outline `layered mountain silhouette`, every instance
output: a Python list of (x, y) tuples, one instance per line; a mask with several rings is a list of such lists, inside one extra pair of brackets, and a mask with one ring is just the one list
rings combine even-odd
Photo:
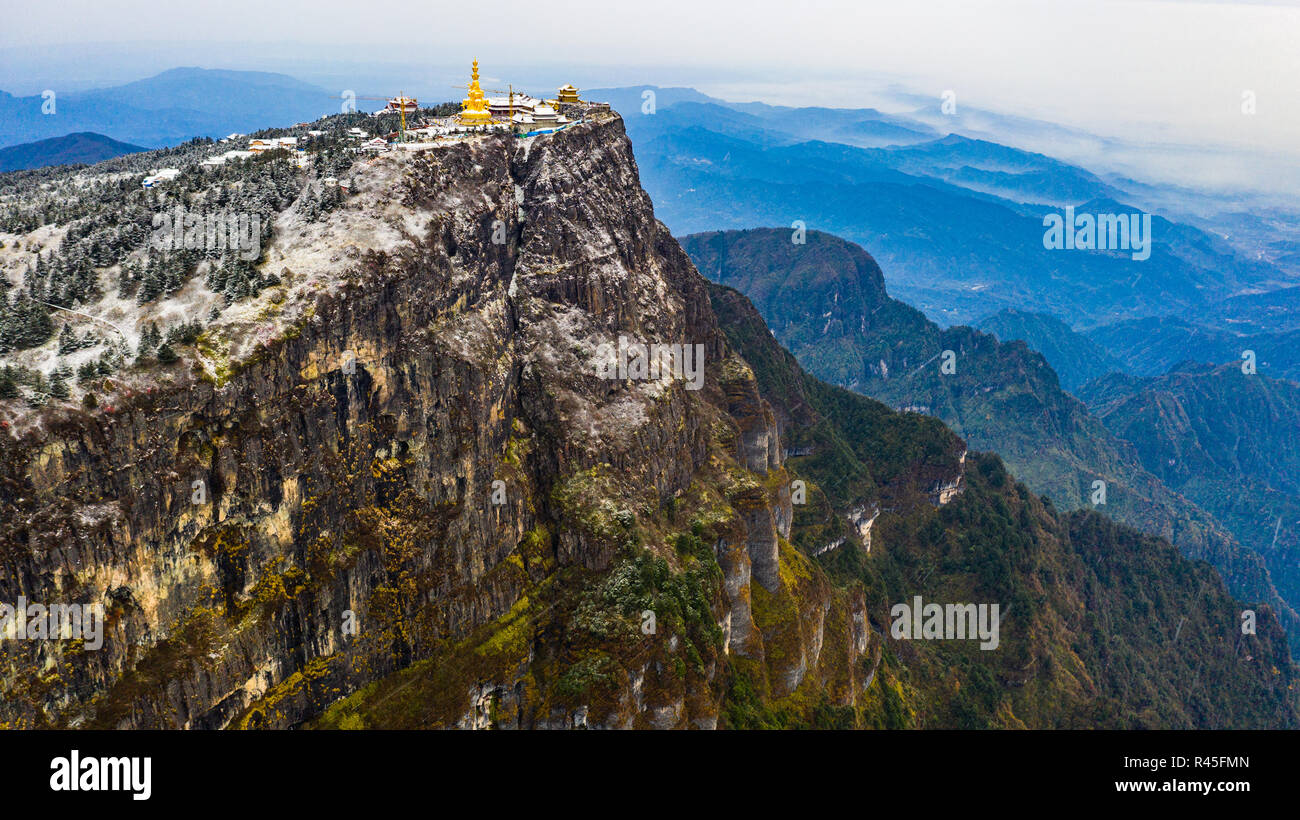
[(996, 337), (965, 326), (941, 328), (916, 309), (887, 296), (881, 268), (859, 246), (828, 234), (810, 231), (798, 245), (788, 229), (761, 229), (689, 235), (680, 240), (701, 272), (711, 280), (735, 288), (749, 296), (777, 337), (813, 375), (903, 409), (940, 418), (975, 449), (997, 452), (1016, 476), (1063, 508), (1095, 508), (1138, 529), (1167, 538), (1190, 555), (1211, 561), (1244, 598), (1273, 601), (1293, 619), (1292, 605), (1282, 604), (1261, 557), (1243, 546), (1222, 523), (1165, 485), (1144, 465), (1133, 447), (1105, 426), (1082, 402), (1066, 392), (1046, 359), (1022, 342), (1001, 343)]
[[(1133, 195), (1083, 169), (1040, 154), (965, 136), (939, 133), (930, 125), (869, 110), (795, 109), (723, 102), (672, 89), (622, 89), (629, 131), (637, 146), (638, 163), (658, 213), (676, 235), (712, 230), (800, 224), (868, 245), (886, 269), (892, 291), (942, 324), (970, 323), (1008, 307), (1055, 315), (1072, 325), (1090, 326), (1178, 312), (1190, 316), (1250, 288), (1274, 287), (1287, 281), (1287, 274), (1266, 259), (1248, 258), (1223, 239), (1191, 225), (1153, 214), (1151, 258), (1137, 261), (1124, 251), (1050, 250), (1044, 247), (1044, 217), (1070, 204), (1081, 214), (1139, 214), (1150, 195)], [(652, 109), (643, 97), (647, 90), (655, 93)], [(885, 129), (907, 129), (909, 134), (891, 134)]]
[(152, 148), (176, 145), (196, 137), (220, 138), (229, 134), (308, 121), (339, 112), (342, 103), (338, 91), (329, 91), (282, 74), (178, 67), (141, 80), (119, 86), (64, 94), (55, 89), (52, 101), (41, 95), (18, 97), (0, 91), (0, 148), (78, 132), (95, 132), (119, 141)]

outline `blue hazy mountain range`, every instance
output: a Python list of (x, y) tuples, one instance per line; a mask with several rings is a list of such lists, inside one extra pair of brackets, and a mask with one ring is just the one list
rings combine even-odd
[[(945, 119), (932, 112), (898, 115), (871, 109), (794, 108), (756, 103), (729, 103), (691, 89), (640, 87), (588, 90), (589, 99), (608, 99), (625, 117), (645, 183), (660, 216), (676, 233), (802, 223), (846, 237), (867, 247), (890, 271), (890, 289), (944, 325), (967, 322), (1010, 308), (1050, 313), (1080, 328), (1151, 316), (1206, 317), (1222, 300), (1290, 285), (1300, 254), (1277, 240), (1275, 219), (1238, 214), (1239, 233), (1252, 231), (1268, 252), (1248, 257), (1224, 239), (1183, 220), (1153, 217), (1154, 247), (1149, 260), (1135, 261), (1125, 252), (1048, 250), (1043, 247), (1043, 215), (1069, 204), (1083, 212), (1135, 212), (1160, 196), (1177, 199), (1181, 192), (1138, 183), (1119, 185), (1076, 165), (988, 140), (944, 133), (941, 126), (1030, 129), (1072, 140), (1087, 136), (1069, 129), (962, 108), (962, 116)], [(179, 68), (121, 86), (58, 95), (54, 114), (42, 114), (42, 96), (14, 97), (0, 91), (0, 148), (87, 131), (144, 148), (171, 145), (199, 136), (215, 137), (308, 120), (340, 109), (338, 94), (278, 73)], [(654, 114), (643, 113), (648, 90), (654, 97)], [(383, 103), (357, 101), (362, 110)]]
[(176, 68), (146, 79), (109, 88), (55, 95), (52, 114), (41, 95), (16, 97), (0, 90), (0, 148), (81, 132), (95, 132), (119, 141), (152, 148), (175, 145), (195, 137), (223, 137), (233, 132), (244, 132), (317, 119), (325, 113), (339, 113), (340, 95), (281, 74), (192, 68)]
[(117, 141), (103, 135), (89, 132), (79, 132), (64, 136), (12, 146), (0, 149), (0, 172), (23, 170), (51, 165), (92, 164), (123, 155), (147, 150), (140, 146)]
[(967, 323), (1007, 308), (1049, 313), (1081, 328), (1150, 316), (1204, 316), (1219, 302), (1242, 293), (1271, 290), (1293, 283), (1290, 274), (1267, 259), (1249, 258), (1224, 239), (1191, 224), (1153, 215), (1151, 258), (1139, 261), (1126, 252), (1045, 249), (1043, 216), (1071, 204), (1082, 214), (1133, 214), (1145, 210), (1128, 193), (1087, 170), (1049, 157), (985, 140), (938, 132), (929, 125), (867, 109), (784, 108), (757, 103), (731, 104), (684, 89), (654, 89), (654, 113), (646, 113), (644, 88), (592, 90), (593, 97), (608, 98), (624, 115), (645, 185), (660, 217), (677, 234), (800, 223), (844, 237), (869, 249), (888, 273), (890, 290), (944, 325)]
[[(1006, 341), (1021, 340), (1043, 355), (1057, 373), (1064, 388), (1077, 395), (1085, 384), (1112, 372), (1141, 377), (1159, 376), (1190, 363), (1213, 366), (1241, 365), (1248, 351), (1259, 375), (1300, 383), (1300, 329), (1291, 321), (1267, 325), (1261, 321), (1242, 320), (1212, 327), (1177, 317), (1153, 317), (1125, 320), (1094, 328), (1084, 333), (1077, 332), (1054, 316), (1008, 309), (980, 320), (973, 325)], [(1275, 297), (1267, 301), (1250, 297), (1229, 300), (1216, 307), (1224, 316), (1236, 311), (1267, 319), (1273, 310), (1292, 303), (1300, 289), (1292, 288), (1265, 295)]]
[(1077, 396), (1080, 388), (1088, 382), (1114, 372), (1132, 373), (1126, 364), (1110, 354), (1105, 348), (1053, 316), (1007, 308), (974, 324), (973, 327), (996, 336), (1001, 342), (1023, 341), (1032, 349), (1042, 354), (1056, 373), (1063, 388)]

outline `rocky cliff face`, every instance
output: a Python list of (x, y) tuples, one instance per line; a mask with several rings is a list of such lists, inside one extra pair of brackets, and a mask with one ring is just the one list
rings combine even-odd
[[(357, 192), (322, 222), (303, 220), (296, 206), (281, 215), (268, 254), (282, 284), (224, 310), (177, 367), (137, 370), (101, 385), (98, 410), (51, 407), (32, 417), (4, 410), (11, 427), (0, 438), (0, 601), (103, 603), (109, 615), (102, 650), (86, 652), (78, 641), (11, 641), (0, 645), (0, 717), (12, 726), (289, 727), (320, 718), (326, 725), (711, 727), (717, 723), (729, 664), (743, 664), (766, 698), (821, 692), (840, 705), (860, 697), (879, 654), (860, 589), (838, 586), (788, 541), (793, 513), (777, 413), (758, 393), (753, 373), (720, 333), (702, 280), (653, 212), (617, 116), (524, 141), (499, 136), (381, 158), (357, 169)], [(703, 346), (703, 390), (676, 378), (609, 380), (597, 377), (593, 357), (621, 336), (636, 342)]]
[[(321, 217), (305, 193), (279, 210), (257, 281), (264, 290), (223, 307), (171, 366), (145, 360), (37, 410), (0, 400), (0, 603), (101, 604), (108, 614), (102, 649), (74, 639), (0, 641), (0, 718), (6, 726), (522, 728), (1296, 726), (1295, 678), (1275, 616), (1261, 609), (1258, 634), (1240, 635), (1241, 608), (1210, 569), (1094, 515), (1062, 516), (934, 418), (901, 412), (804, 374), (741, 293), (707, 283), (654, 216), (619, 118), (611, 115), (535, 139), (487, 137), (379, 157), (353, 167), (354, 194)], [(928, 601), (1003, 603), (1008, 616), (995, 653), (965, 641), (888, 640), (892, 606), (920, 594)], [(166, 305), (222, 302), (194, 277)], [(669, 366), (652, 377), (629, 349), (659, 344), (651, 358)], [(44, 226), (21, 239), (25, 251), (72, 227)], [(274, 170), (279, 191), (305, 182), (286, 168)]]

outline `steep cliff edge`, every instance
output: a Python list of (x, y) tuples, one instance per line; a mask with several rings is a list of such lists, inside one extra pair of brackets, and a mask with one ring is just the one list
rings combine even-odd
[[(98, 406), (58, 400), (37, 411), (0, 401), (0, 602), (102, 603), (110, 613), (102, 649), (74, 640), (0, 642), (0, 717), (7, 726), (461, 728), (800, 726), (1294, 726), (1293, 674), (1276, 620), (1261, 610), (1258, 634), (1232, 642), (1239, 609), (1208, 568), (1187, 562), (1166, 544), (1082, 517), (1064, 519), (934, 419), (901, 412), (807, 377), (773, 338), (748, 302), (709, 286), (652, 212), (620, 119), (613, 115), (535, 138), (480, 137), (356, 164), (352, 196), (317, 219), (304, 193), (278, 213), (261, 266), (279, 280), (218, 310), (175, 365), (145, 362), (91, 384)], [(890, 640), (890, 605), (918, 594), (931, 600), (1003, 602), (1014, 612), (994, 653), (964, 642)], [(675, 345), (674, 364), (702, 363), (701, 378), (603, 378), (625, 347), (622, 343)]]
[[(71, 641), (6, 645), (4, 718), (13, 725), (144, 727), (294, 726), (339, 697), (402, 669), (445, 676), (429, 699), (387, 712), (392, 725), (477, 725), (488, 718), (512, 725), (713, 726), (718, 716), (724, 657), (753, 658), (770, 690), (782, 695), (802, 687), (848, 704), (861, 690), (869, 636), (860, 591), (834, 588), (787, 540), (792, 513), (778, 429), (748, 370), (718, 331), (703, 284), (676, 243), (654, 219), (619, 118), (525, 141), (493, 136), (418, 153), (385, 156), (361, 169), (350, 202), (321, 222), (303, 220), (297, 204), (279, 216), (269, 253), (283, 285), (231, 306), (206, 328), (191, 361), (168, 376), (144, 370), (107, 383), (96, 412), (61, 406), (19, 419), (3, 442), (4, 599), (108, 603), (110, 625), (103, 650), (82, 653)], [(704, 390), (677, 379), (610, 381), (596, 377), (592, 352), (621, 336), (643, 343), (703, 345)]]

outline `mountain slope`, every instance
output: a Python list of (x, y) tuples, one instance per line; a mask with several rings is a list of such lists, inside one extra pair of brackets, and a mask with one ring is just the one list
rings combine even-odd
[[(860, 660), (871, 645), (860, 593), (832, 585), (787, 545), (790, 498), (770, 413), (715, 327), (701, 280), (651, 212), (618, 118), (606, 116), (548, 138), (460, 141), (355, 167), (356, 193), (331, 211), (311, 217), (313, 174), (333, 155), (328, 145), (313, 156), (313, 170), (278, 181), (296, 194), (276, 215), (264, 255), (279, 273), (276, 284), (221, 305), (172, 366), (148, 356), (35, 412), (6, 407), (0, 498), (6, 566), (2, 591), (41, 600), (109, 598), (114, 621), (103, 651), (78, 654), (73, 646), (6, 648), (4, 717), (21, 725), (286, 727), (317, 717), (333, 702), (396, 674), (434, 676), (428, 702), (386, 705), (387, 724), (460, 725), (707, 727), (717, 723), (731, 656), (748, 659), (774, 697), (811, 691), (814, 704), (853, 704), (866, 684)], [(678, 378), (620, 382), (600, 378), (590, 365), (602, 342), (620, 337), (701, 345), (708, 380), (698, 393)], [(37, 652), (54, 651), (67, 674), (53, 685), (41, 678)], [(949, 434), (934, 468), (954, 472), (961, 442)], [(52, 550), (81, 554), (67, 578), (49, 570)], [(658, 632), (643, 634), (642, 611), (657, 613)], [(508, 243), (493, 242), (496, 221), (510, 225)]]
[[(965, 327), (939, 328), (917, 310), (887, 296), (880, 267), (858, 246), (827, 234), (808, 232), (805, 245), (793, 244), (789, 230), (761, 229), (692, 235), (680, 240), (701, 272), (713, 280), (748, 292), (776, 335), (814, 375), (904, 409), (937, 416), (975, 448), (998, 453), (1016, 476), (1066, 510), (1091, 505), (1096, 497), (1107, 514), (1142, 531), (1167, 538), (1189, 555), (1212, 562), (1224, 575), (1231, 589), (1246, 599), (1272, 602), (1291, 625), (1294, 606), (1280, 599), (1261, 557), (1243, 548), (1220, 523), (1164, 485), (1144, 467), (1133, 448), (1106, 428), (1081, 402), (1063, 391), (1048, 362), (1021, 342), (1000, 343), (993, 337)], [(1097, 495), (1099, 482), (1104, 482), (1104, 498)]]
[(1032, 349), (1042, 354), (1057, 374), (1063, 387), (1075, 395), (1085, 383), (1111, 372), (1125, 371), (1125, 366), (1105, 349), (1053, 316), (1038, 314), (1012, 309), (1005, 309), (976, 323), (975, 327), (1005, 342), (1022, 340)]
[(80, 132), (45, 140), (0, 149), (0, 172), (23, 170), (53, 165), (78, 164), (92, 164), (126, 154), (144, 151), (143, 147), (117, 141), (103, 135), (87, 132)]
[(1145, 466), (1171, 488), (1188, 497), (1230, 527), (1243, 544), (1263, 556), (1280, 591), (1290, 599), (1300, 592), (1300, 451), (1300, 386), (1257, 374), (1244, 374), (1239, 365), (1185, 365), (1167, 374), (1147, 379), (1112, 375), (1089, 384), (1081, 395), (1109, 429), (1132, 444)]
[[(1246, 666), (1286, 679), (1292, 666), (1279, 631), (1274, 633), (1262, 664), (1252, 637), (1240, 635), (1240, 605), (1228, 596), (1212, 567), (1183, 558), (1167, 542), (1141, 535), (1091, 511), (1062, 514), (1011, 478), (996, 455), (975, 453), (967, 462), (960, 495), (936, 510), (919, 504), (907, 510), (883, 510), (873, 526), (867, 551), (838, 547), (818, 555), (831, 576), (863, 584), (873, 624), (884, 631), (892, 604), (919, 594), (926, 601), (1002, 601), (1005, 643), (988, 653), (958, 641), (887, 641), (864, 719), (882, 728), (949, 726), (958, 728), (1223, 726), (1224, 686), (1234, 689)], [(807, 506), (797, 509), (792, 538), (809, 552), (822, 551), (829, 536), (822, 523), (821, 506), (853, 511), (859, 502), (853, 477), (874, 470), (896, 450), (871, 430), (887, 412), (872, 400), (825, 384), (802, 372), (794, 357), (777, 345), (753, 306), (739, 292), (715, 284), (709, 294), (729, 341), (753, 366), (759, 388), (800, 453), (787, 463), (793, 474), (814, 481)], [(782, 713), (757, 705), (732, 704), (738, 726), (782, 726)], [(1188, 638), (1198, 644), (1196, 661), (1183, 654)], [(926, 418), (906, 413), (900, 417), (921, 425)], [(1292, 683), (1278, 681), (1267, 688), (1275, 693)], [(1259, 725), (1290, 725), (1272, 716)]]
[[(113, 288), (149, 251), (131, 228), (157, 203), (131, 179), (66, 211), (66, 223), (36, 226), (6, 245), (5, 266), (35, 286), (53, 277), (24, 266), (38, 248), (89, 265), (82, 312), (118, 316), (129, 342), (91, 339), (106, 366), (35, 401), (69, 359), (80, 362), (90, 319), (68, 317), (70, 336), (21, 350), (24, 402), (0, 398), (0, 600), (102, 603), (109, 614), (102, 648), (88, 652), (74, 639), (0, 644), (0, 714), (6, 725), (187, 728), (358, 727), (1066, 726), (1295, 726), (1296, 708), (1282, 634), (1266, 609), (1257, 635), (1235, 640), (1238, 609), (1210, 572), (1158, 542), (1061, 518), (933, 418), (904, 413), (770, 363), (789, 360), (751, 310), (736, 323), (653, 212), (619, 117), (607, 114), (549, 136), (458, 139), (361, 163), (340, 148), (347, 118), (331, 118), (302, 168), (272, 156), (203, 174), (195, 169), (212, 145), (166, 154), (183, 166), (173, 188), (196, 208), (255, 202), (269, 215), (260, 256), (244, 269), (227, 257), (158, 261), (175, 288), (126, 300)], [(889, 606), (913, 592), (1011, 606), (996, 651), (962, 640), (887, 646)], [(698, 377), (608, 378), (619, 338), (693, 347), (673, 354), (701, 366)], [(117, 179), (102, 167), (93, 173), (50, 170), (23, 192), (21, 207), (45, 209), (55, 197)], [(315, 187), (324, 173), (353, 179), (350, 195), (324, 201)], [(164, 322), (165, 343), (151, 344), (151, 323)], [(1195, 630), (1170, 629), (1188, 611)]]

